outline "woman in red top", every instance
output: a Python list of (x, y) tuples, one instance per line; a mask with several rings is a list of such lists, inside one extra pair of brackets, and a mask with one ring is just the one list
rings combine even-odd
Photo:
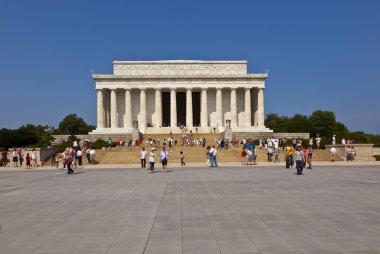
[(242, 147), (241, 156), (241, 165), (244, 165), (246, 160), (245, 161), (246, 154), (245, 149), (246, 148)]
[(27, 169), (30, 169), (31, 156), (30, 158), (29, 153), (27, 153), (26, 159), (25, 157)]

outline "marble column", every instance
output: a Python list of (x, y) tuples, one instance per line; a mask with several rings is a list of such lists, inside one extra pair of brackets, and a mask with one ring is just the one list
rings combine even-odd
[(245, 127), (251, 127), (251, 99), (250, 88), (245, 88)]
[(177, 113), (176, 96), (176, 89), (171, 89), (171, 98), (170, 107), (170, 111), (171, 127), (177, 127)]
[(192, 93), (192, 88), (187, 88), (186, 93), (186, 126), (189, 127), (193, 127), (193, 114)]
[(258, 107), (258, 127), (264, 127), (264, 90), (263, 88), (259, 88), (258, 91), (258, 101), (257, 99)]
[(236, 88), (231, 88), (231, 97), (230, 101), (231, 103), (230, 105), (231, 127), (237, 127), (237, 101)]
[(131, 95), (131, 91), (130, 89), (126, 89), (125, 92), (125, 109), (124, 124), (124, 128), (132, 128), (132, 114)]
[(111, 89), (111, 99), (110, 97), (111, 101), (111, 129), (117, 128), (118, 127), (117, 110), (117, 102), (116, 91), (115, 89)]
[(252, 102), (251, 100), (253, 115), (253, 125), (257, 127), (258, 125), (258, 97), (258, 93), (257, 89), (254, 89), (252, 93)]
[(145, 89), (140, 89), (140, 115), (139, 124), (139, 128), (145, 128), (146, 126), (146, 93)]
[(155, 127), (161, 127), (162, 125), (162, 97), (161, 88), (156, 88), (155, 93), (155, 118), (156, 116), (155, 123)]
[(216, 122), (218, 127), (220, 127), (224, 126), (223, 122), (222, 107), (222, 90), (221, 88), (217, 88), (216, 93)]
[(208, 125), (208, 112), (207, 105), (207, 88), (202, 88), (201, 93), (201, 127), (207, 127)]
[(103, 93), (101, 89), (98, 89), (97, 92), (97, 128), (104, 128), (104, 116), (105, 116), (103, 100)]

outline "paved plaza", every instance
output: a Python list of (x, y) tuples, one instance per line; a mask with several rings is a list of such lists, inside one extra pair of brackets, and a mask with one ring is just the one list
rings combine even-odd
[(202, 168), (174, 168), (167, 174), (162, 173), (148, 174), (144, 169), (80, 169), (72, 176), (56, 170), (14, 171), (0, 171), (0, 253), (86, 253), (90, 254), (149, 253), (204, 253), (208, 254), (219, 253), (380, 253), (380, 166), (317, 166), (311, 170), (306, 169), (303, 176), (294, 175), (295, 171), (279, 167), (225, 167), (216, 169)]

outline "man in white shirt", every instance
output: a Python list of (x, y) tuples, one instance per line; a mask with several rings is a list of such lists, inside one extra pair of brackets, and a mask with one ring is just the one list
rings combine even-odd
[(146, 160), (147, 150), (146, 152), (145, 147), (142, 147), (142, 149), (140, 153), (141, 164), (141, 168), (146, 168)]
[(335, 161), (336, 149), (337, 148), (333, 147), (330, 149), (331, 157), (331, 161), (334, 162)]
[(94, 164), (95, 162), (95, 150), (96, 149), (92, 148), (90, 150), (90, 160), (91, 164)]
[(83, 153), (81, 149), (78, 149), (77, 153), (76, 154), (77, 159), (80, 167), (81, 165), (82, 167), (82, 157)]

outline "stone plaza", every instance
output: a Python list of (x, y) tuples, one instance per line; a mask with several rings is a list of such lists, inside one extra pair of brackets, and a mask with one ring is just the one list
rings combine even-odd
[(0, 253), (8, 254), (21, 253), (87, 253), (92, 254), (147, 253), (208, 253), (380, 253), (380, 177), (377, 166), (317, 166), (310, 170), (306, 170), (303, 176), (294, 175), (294, 170), (287, 170), (283, 167), (222, 167), (217, 169), (199, 168), (180, 168), (169, 165), (172, 170), (168, 173), (147, 174), (145, 170), (133, 168), (123, 169), (112, 168), (80, 169), (73, 176), (61, 171), (45, 169), (28, 171), (6, 170), (0, 171)]

